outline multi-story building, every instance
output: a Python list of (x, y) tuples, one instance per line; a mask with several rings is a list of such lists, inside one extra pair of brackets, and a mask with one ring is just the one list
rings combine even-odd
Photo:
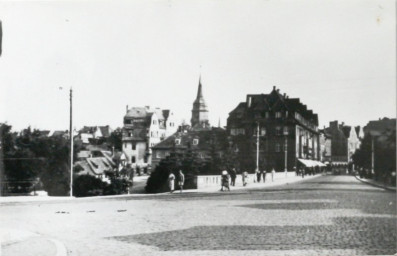
[(356, 133), (356, 129), (350, 126), (346, 126), (343, 122), (340, 124), (336, 121), (331, 121), (329, 127), (324, 129), (327, 133), (331, 135), (332, 141), (332, 163), (335, 165), (347, 165), (352, 163), (352, 157), (355, 152), (360, 146), (360, 140)]
[(203, 96), (202, 91), (201, 77), (200, 76), (198, 89), (197, 96), (193, 104), (191, 123), (191, 127), (196, 130), (201, 129), (205, 129), (210, 128), (209, 118), (208, 117), (208, 112), (209, 114), (208, 108)]
[[(277, 88), (273, 86), (273, 90), (268, 94), (251, 94), (247, 95), (246, 102), (241, 102), (229, 115), (227, 122), (227, 130), (232, 139), (235, 151), (245, 155), (240, 158), (246, 162), (241, 164), (240, 168), (253, 169), (258, 166), (269, 170), (273, 168), (277, 171), (291, 170), (295, 167), (307, 166), (311, 167), (316, 166), (324, 166), (320, 162), (320, 153), (318, 123), (318, 115), (301, 103), (299, 98), (290, 98), (285, 94), (282, 96)], [(257, 147), (257, 141), (259, 141), (259, 147)], [(258, 163), (252, 163), (255, 159)]]
[(158, 108), (142, 107), (127, 108), (126, 113), (124, 117), (124, 125), (122, 133), (123, 152), (124, 152), (127, 158), (127, 163), (130, 163), (133, 168), (146, 168), (152, 164), (152, 147), (172, 134), (176, 132), (178, 126), (176, 124), (173, 112), (169, 110), (162, 110)]

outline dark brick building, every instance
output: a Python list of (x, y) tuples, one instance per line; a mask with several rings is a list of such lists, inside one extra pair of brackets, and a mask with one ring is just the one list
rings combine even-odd
[(246, 102), (241, 102), (229, 115), (227, 122), (227, 132), (231, 136), (234, 150), (238, 155), (240, 164), (239, 168), (251, 171), (256, 168), (257, 148), (257, 135), (259, 126), (259, 168), (265, 168), (270, 171), (274, 167), (276, 171), (293, 170), (293, 167), (308, 166), (323, 166), (318, 160), (320, 159), (320, 153), (318, 123), (318, 115), (301, 103), (299, 98), (289, 98), (286, 94), (282, 95), (274, 86), (270, 94), (251, 94), (247, 95)]

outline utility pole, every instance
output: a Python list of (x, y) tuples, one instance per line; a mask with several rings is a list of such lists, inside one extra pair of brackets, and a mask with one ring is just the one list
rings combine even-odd
[(256, 160), (256, 172), (260, 171), (259, 170), (259, 131), (260, 127), (259, 126), (259, 121), (257, 124), (257, 139), (256, 143), (257, 145)]
[(285, 134), (284, 150), (285, 152), (285, 159), (284, 166), (286, 176), (287, 174), (287, 158), (288, 154), (287, 156), (288, 152), (287, 153), (288, 148), (287, 148), (288, 146), (287, 135)]
[(371, 146), (371, 173), (374, 174), (374, 138), (375, 137), (371, 136), (371, 143), (372, 141)]
[(73, 137), (72, 118), (72, 88), (70, 88), (70, 126), (69, 130), (70, 136), (70, 197), (73, 197)]

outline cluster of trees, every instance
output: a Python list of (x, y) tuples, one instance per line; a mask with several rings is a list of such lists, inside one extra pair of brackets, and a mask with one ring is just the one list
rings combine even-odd
[(112, 172), (105, 174), (110, 178), (111, 184), (104, 182), (100, 179), (90, 175), (79, 175), (74, 178), (73, 188), (73, 192), (74, 196), (78, 197), (82, 197), (102, 195), (113, 195), (124, 194), (128, 192), (128, 188), (132, 185), (131, 182), (126, 179), (119, 176)]
[[(15, 193), (26, 193), (32, 190), (33, 186), (41, 186), (50, 195), (59, 196), (68, 194), (70, 189), (70, 177), (69, 164), (70, 158), (69, 154), (70, 150), (70, 145), (67, 140), (61, 136), (50, 137), (44, 136), (37, 130), (32, 130), (30, 127), (24, 130), (19, 134), (11, 131), (11, 126), (3, 123), (0, 127), (0, 135), (1, 139), (3, 163), (2, 178), (2, 192)], [(82, 145), (74, 144), (74, 152), (76, 153)]]
[(361, 175), (371, 178), (372, 175), (370, 171), (372, 168), (372, 141), (374, 146), (373, 150), (374, 156), (374, 178), (379, 180), (384, 179), (389, 177), (390, 178), (393, 172), (396, 172), (396, 136), (395, 132), (390, 132), (383, 135), (381, 141), (376, 137), (372, 138), (370, 135), (366, 135), (362, 141), (360, 148), (356, 151), (352, 158), (355, 166), (359, 168), (368, 171), (362, 171)]
[(236, 151), (231, 147), (225, 132), (224, 136), (214, 136), (210, 139), (210, 143), (208, 153), (206, 157), (202, 157), (188, 144), (188, 149), (181, 151), (179, 151), (174, 147), (166, 158), (161, 160), (159, 164), (151, 174), (148, 180), (145, 188), (147, 193), (157, 193), (169, 191), (167, 180), (170, 173), (173, 172), (178, 180), (178, 171), (182, 170), (185, 176), (185, 180), (184, 189), (191, 189), (197, 187), (195, 176), (200, 175), (219, 175), (224, 168), (228, 170), (235, 168), (238, 170), (248, 168), (245, 166), (254, 166), (255, 164), (254, 160), (246, 157), (244, 151)]
[[(68, 139), (61, 136), (45, 136), (38, 130), (32, 130), (30, 127), (18, 133), (12, 131), (11, 126), (6, 124), (0, 124), (0, 159), (1, 191), (2, 195), (16, 193), (28, 193), (35, 189), (43, 189), (51, 196), (64, 196), (70, 194), (70, 144)], [(74, 188), (79, 195), (83, 196), (97, 193), (99, 191), (104, 194), (115, 194), (127, 192), (127, 181), (123, 180), (118, 177), (111, 177), (111, 184), (105, 184), (100, 180), (94, 177), (80, 177), (88, 175), (75, 175), (81, 170), (74, 168)], [(117, 129), (109, 138), (108, 144), (117, 148), (121, 148), (121, 133)], [(75, 140), (74, 145), (74, 159), (76, 159), (77, 154), (83, 147), (80, 141)]]

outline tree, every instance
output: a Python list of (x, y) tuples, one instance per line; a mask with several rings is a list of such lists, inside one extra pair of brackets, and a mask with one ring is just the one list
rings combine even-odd
[(120, 128), (116, 128), (110, 135), (108, 139), (107, 137), (107, 142), (110, 147), (114, 147), (115, 149), (116, 150), (121, 151), (122, 149), (122, 131)]
[(104, 188), (106, 184), (99, 179), (93, 176), (89, 175), (79, 175), (74, 178), (73, 185), (74, 196), (79, 197), (94, 196), (99, 195), (103, 193), (103, 188)]

